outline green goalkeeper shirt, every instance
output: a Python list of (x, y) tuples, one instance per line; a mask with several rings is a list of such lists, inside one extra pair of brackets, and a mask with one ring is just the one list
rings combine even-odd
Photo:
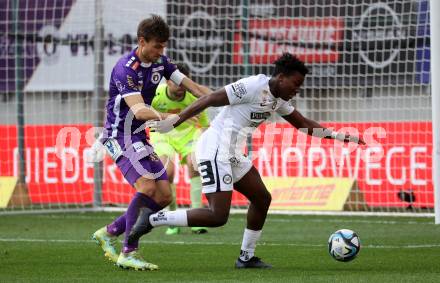
[[(195, 139), (198, 132), (198, 128), (205, 128), (209, 126), (209, 120), (206, 111), (204, 111), (198, 115), (198, 124), (194, 124), (190, 119), (184, 122), (169, 133), (165, 134), (168, 138), (170, 143), (179, 147), (183, 147), (190, 142)], [(194, 95), (187, 91), (183, 99), (178, 101), (172, 100), (168, 97), (167, 92), (167, 84), (162, 84), (157, 87), (155, 96), (153, 99), (151, 106), (156, 110), (163, 113), (169, 113), (178, 114), (184, 109), (198, 99)]]

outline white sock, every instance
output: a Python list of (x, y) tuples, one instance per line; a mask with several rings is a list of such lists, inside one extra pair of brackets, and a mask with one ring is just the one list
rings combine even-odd
[(240, 259), (244, 261), (247, 261), (253, 257), (254, 255), (256, 244), (260, 237), (262, 232), (262, 230), (257, 231), (251, 230), (250, 230), (246, 228), (244, 232), (243, 238), (240, 255)]
[(151, 224), (153, 227), (162, 226), (188, 226), (187, 215), (186, 210), (178, 210), (176, 211), (161, 211), (153, 214), (149, 216), (149, 220)]

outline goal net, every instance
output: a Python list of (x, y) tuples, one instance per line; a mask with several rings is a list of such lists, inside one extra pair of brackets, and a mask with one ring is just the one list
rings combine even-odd
[[(311, 69), (300, 94), (292, 102), (302, 114), (338, 131), (359, 134), (366, 140), (368, 146), (363, 147), (307, 137), (276, 116), (261, 126), (249, 140), (250, 155), (272, 194), (272, 209), (290, 212), (301, 211), (356, 211), (430, 213), (434, 207), (434, 193), (432, 178), (432, 132), (430, 79), (429, 0), (372, 0), (282, 1), (278, 0), (170, 1), (137, 0), (127, 3), (114, 0), (101, 1), (83, 0), (49, 1), (45, 0), (18, 0), (0, 2), (0, 96), (0, 140), (0, 211), (39, 211), (43, 209), (83, 209), (97, 207), (125, 207), (134, 192), (110, 159), (103, 160), (103, 179), (94, 177), (94, 165), (87, 162), (85, 157), (93, 140), (94, 126), (101, 125), (111, 69), (117, 59), (136, 46), (136, 28), (139, 21), (153, 13), (163, 16), (169, 24), (172, 32), (166, 53), (172, 60), (188, 64), (193, 80), (215, 89), (243, 77), (260, 73), (271, 74), (273, 61), (284, 52), (294, 53)], [(177, 204), (187, 207), (190, 203), (189, 177), (184, 167), (176, 165)], [(233, 208), (244, 208), (248, 203), (240, 194), (233, 194)], [(103, 35), (95, 39), (98, 24), (102, 15)], [(26, 179), (25, 184), (15, 185), (20, 176)], [(97, 41), (103, 45), (99, 51), (95, 49)]]

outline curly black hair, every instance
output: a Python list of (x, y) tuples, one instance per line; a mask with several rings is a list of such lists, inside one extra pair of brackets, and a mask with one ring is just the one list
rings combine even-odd
[(159, 16), (153, 14), (151, 17), (143, 20), (139, 23), (137, 31), (137, 38), (143, 37), (147, 41), (151, 41), (149, 40), (154, 39), (160, 42), (164, 42), (168, 41), (170, 34), (170, 30), (168, 24)]
[(295, 72), (298, 72), (305, 76), (305, 75), (309, 73), (309, 71), (305, 64), (295, 56), (289, 53), (283, 53), (274, 63), (275, 65), (275, 69), (272, 75), (275, 76), (281, 73), (286, 75), (290, 75)]

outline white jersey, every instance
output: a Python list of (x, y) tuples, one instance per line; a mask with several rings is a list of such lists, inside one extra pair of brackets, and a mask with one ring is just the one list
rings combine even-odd
[(283, 116), (291, 114), (295, 109), (290, 103), (279, 98), (275, 98), (270, 92), (269, 83), (270, 78), (262, 74), (239, 80), (225, 87), (229, 102), (229, 105), (225, 106), (212, 122), (208, 130), (203, 133), (197, 142), (196, 156), (200, 174), (202, 178), (203, 192), (207, 193), (232, 190), (233, 184), (239, 180), (249, 171), (252, 166), (252, 161), (243, 155), (243, 151), (246, 139), (255, 129), (275, 112)]
[(294, 107), (290, 103), (279, 98), (275, 98), (271, 93), (269, 87), (269, 83), (270, 77), (262, 74), (254, 76), (248, 77), (228, 85), (225, 88), (229, 101), (229, 105), (225, 107), (217, 116), (211, 124), (212, 128), (219, 132), (223, 132), (225, 128), (230, 128), (233, 132), (237, 133), (246, 128), (256, 128), (263, 122), (270, 117), (272, 113), (276, 112), (282, 116), (292, 114)]
[[(275, 111), (282, 116), (291, 114), (295, 109), (289, 102), (279, 98), (275, 98), (270, 91), (269, 84), (270, 77), (261, 74), (254, 76), (248, 77), (228, 85), (225, 88), (228, 98), (230, 104), (224, 107), (211, 124), (210, 131), (216, 133), (210, 135), (217, 135), (218, 139), (222, 144), (221, 154), (226, 154), (230, 157), (235, 156), (240, 156), (246, 140), (247, 136), (252, 134), (256, 128), (271, 116)], [(225, 147), (227, 145), (227, 152)]]

